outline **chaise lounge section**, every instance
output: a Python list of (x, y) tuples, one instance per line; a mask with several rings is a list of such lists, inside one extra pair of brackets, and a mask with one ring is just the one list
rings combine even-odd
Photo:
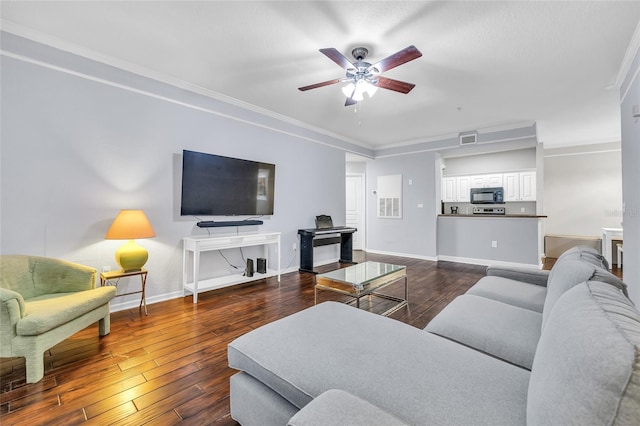
[[(603, 273), (601, 257), (589, 249), (578, 248), (568, 252), (549, 273), (515, 270), (484, 277), (450, 309), (446, 308), (423, 330), (339, 303), (326, 302), (256, 329), (234, 340), (228, 347), (229, 366), (240, 371), (231, 378), (231, 415), (244, 426), (256, 425), (407, 424), (483, 424), (487, 425), (554, 424), (636, 424), (640, 416), (640, 314), (626, 296), (623, 283)], [(503, 347), (522, 327), (525, 322), (531, 342), (523, 338), (511, 347)], [(527, 274), (535, 275), (534, 283), (520, 280)], [(466, 314), (467, 309), (473, 313), (459, 320), (456, 315)], [(489, 296), (497, 291), (498, 300)], [(527, 308), (519, 306), (528, 300)]]

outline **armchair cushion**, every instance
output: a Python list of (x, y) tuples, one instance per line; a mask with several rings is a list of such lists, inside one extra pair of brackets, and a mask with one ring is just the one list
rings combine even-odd
[(0, 287), (19, 292), (25, 300), (45, 294), (60, 293), (68, 293), (89, 290), (95, 287), (96, 277), (96, 269), (87, 266), (59, 259), (24, 255), (5, 255), (0, 258)]
[(41, 296), (25, 301), (27, 315), (18, 321), (16, 329), (18, 335), (39, 335), (75, 319), (109, 302), (116, 295), (116, 288), (111, 285), (90, 290), (72, 293), (61, 293)]

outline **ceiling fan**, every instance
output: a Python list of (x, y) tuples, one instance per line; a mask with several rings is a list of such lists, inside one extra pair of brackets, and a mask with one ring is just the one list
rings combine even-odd
[(399, 51), (372, 65), (364, 61), (369, 51), (363, 47), (356, 47), (352, 51), (355, 62), (351, 62), (335, 48), (326, 48), (318, 50), (341, 67), (347, 72), (345, 77), (318, 83), (298, 88), (301, 92), (338, 83), (349, 83), (341, 89), (346, 97), (345, 106), (353, 105), (362, 100), (365, 93), (371, 98), (378, 88), (382, 88), (406, 94), (412, 90), (415, 84), (405, 82), (381, 76), (380, 74), (391, 69), (422, 56), (422, 54), (415, 46), (411, 45), (404, 49)]

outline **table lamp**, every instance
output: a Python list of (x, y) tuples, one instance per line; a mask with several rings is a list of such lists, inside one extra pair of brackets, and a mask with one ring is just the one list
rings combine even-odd
[(121, 210), (109, 229), (106, 234), (105, 239), (128, 239), (129, 241), (118, 249), (115, 254), (115, 259), (124, 272), (129, 272), (140, 271), (148, 258), (148, 251), (143, 247), (135, 243), (134, 239), (155, 237), (155, 233), (145, 214), (142, 210)]

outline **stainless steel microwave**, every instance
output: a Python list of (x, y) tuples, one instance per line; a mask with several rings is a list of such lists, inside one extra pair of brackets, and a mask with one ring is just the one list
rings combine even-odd
[(504, 191), (503, 187), (494, 187), (490, 188), (470, 188), (470, 204), (504, 204)]

